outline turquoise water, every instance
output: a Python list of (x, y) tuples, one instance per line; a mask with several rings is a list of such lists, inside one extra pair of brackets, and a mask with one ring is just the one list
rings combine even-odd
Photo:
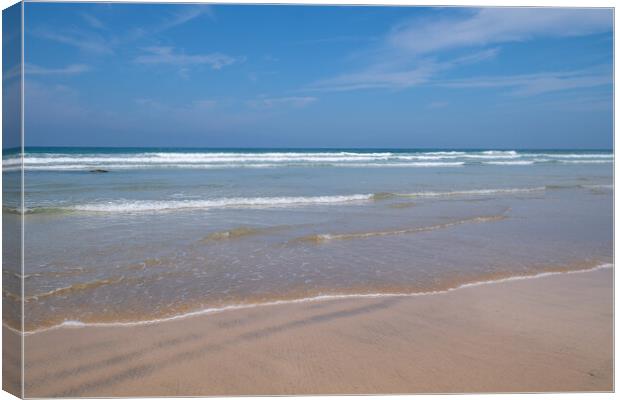
[[(36, 148), (25, 151), (25, 211), (16, 206), (18, 192), (5, 194), (4, 217), (10, 219), (24, 215), (26, 252), (24, 281), (27, 331), (68, 323), (121, 323), (162, 319), (200, 310), (328, 295), (414, 293), (453, 288), (466, 283), (554, 271), (578, 270), (612, 262), (613, 153), (601, 151), (498, 150), (286, 149), (129, 149)], [(3, 158), (4, 173), (17, 175), (21, 162), (14, 153)], [(17, 301), (10, 285), (20, 274), (5, 275), (5, 301)]]

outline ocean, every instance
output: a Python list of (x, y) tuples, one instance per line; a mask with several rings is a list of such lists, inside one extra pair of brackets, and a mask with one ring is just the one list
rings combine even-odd
[[(4, 187), (3, 217), (6, 223), (16, 223), (24, 216), (25, 270), (4, 269), (5, 323), (19, 328), (19, 316), (10, 313), (20, 301), (19, 280), (24, 282), (25, 329), (30, 332), (64, 325), (149, 323), (181, 316), (289, 301), (311, 301), (340, 296), (414, 295), (454, 289), (465, 285), (551, 273), (577, 271), (609, 265), (613, 262), (613, 153), (606, 151), (552, 150), (338, 149), (183, 149), (122, 148), (27, 148), (24, 155), (24, 209), (20, 205), (18, 188)], [(6, 152), (2, 159), (5, 183), (20, 172), (21, 158)]]

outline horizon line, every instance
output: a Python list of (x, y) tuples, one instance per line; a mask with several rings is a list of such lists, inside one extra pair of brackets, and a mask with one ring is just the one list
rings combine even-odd
[[(384, 147), (380, 146), (363, 147), (351, 146), (320, 146), (316, 147), (304, 146), (215, 146), (211, 147), (207, 146), (176, 146), (172, 145), (164, 146), (136, 146), (80, 145), (72, 146), (54, 145), (50, 146), (42, 145), (29, 145), (23, 147), (24, 149), (49, 148), (59, 149), (63, 148), (80, 149), (190, 149), (213, 150), (233, 150), (237, 149), (256, 150), (338, 150), (346, 149), (357, 150), (454, 150), (473, 151), (477, 150), (520, 151), (549, 150), (571, 150), (594, 151), (614, 151), (614, 148), (574, 147), (402, 147), (388, 146)], [(18, 150), (22, 148), (20, 145), (15, 147), (3, 148), (3, 151)]]

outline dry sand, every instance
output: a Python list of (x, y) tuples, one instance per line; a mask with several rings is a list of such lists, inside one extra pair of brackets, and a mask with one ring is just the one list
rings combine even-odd
[[(57, 396), (136, 396), (286, 394), (322, 394), (579, 391), (613, 391), (613, 370), (613, 270), (607, 269), (577, 274), (567, 274), (464, 288), (447, 293), (405, 298), (346, 299), (260, 307), (200, 316), (150, 325), (123, 327), (64, 328), (26, 336), (26, 397)], [(5, 338), (11, 333), (4, 329)]]

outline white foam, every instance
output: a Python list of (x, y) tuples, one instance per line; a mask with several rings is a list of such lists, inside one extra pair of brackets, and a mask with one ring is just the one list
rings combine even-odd
[(451, 155), (449, 156), (456, 155), (462, 155), (466, 154), (466, 152), (460, 151), (437, 151), (435, 152), (425, 152), (422, 154), (433, 155)]
[[(130, 153), (88, 153), (78, 154), (56, 153), (26, 153), (23, 160), (25, 169), (36, 171), (46, 170), (51, 171), (65, 171), (99, 169), (134, 169), (167, 168), (207, 169), (218, 168), (274, 168), (295, 166), (356, 167), (453, 167), (465, 165), (479, 160), (491, 165), (530, 165), (525, 163), (535, 157), (537, 162), (581, 160), (613, 160), (613, 153), (520, 153), (514, 150), (490, 150), (488, 151), (429, 151), (401, 152), (379, 151), (375, 152), (351, 151), (314, 151), (303, 152), (297, 151), (239, 152), (197, 152), (152, 152)], [(3, 158), (3, 167), (5, 171), (21, 169), (21, 158), (17, 156)], [(515, 164), (500, 164), (500, 162), (515, 160)]]
[(421, 167), (425, 168), (432, 167), (462, 167), (465, 163), (463, 162), (411, 162), (407, 163), (347, 163), (337, 164), (331, 165), (337, 167), (367, 167), (371, 168), (378, 167), (399, 167), (410, 168)]
[(559, 160), (560, 163), (569, 164), (604, 164), (613, 163), (612, 159), (608, 160)]
[[(99, 169), (124, 170), (158, 168), (202, 169), (256, 168), (304, 167), (326, 166), (331, 167), (367, 168), (384, 167), (406, 167), (410, 168), (421, 167), (456, 167), (463, 166), (465, 162), (379, 162), (375, 160), (377, 162), (368, 162), (362, 163), (349, 161), (345, 162), (322, 161), (320, 162), (292, 162), (250, 163), (246, 162), (242, 163), (156, 163), (147, 164), (145, 163), (139, 164), (130, 163), (124, 164), (107, 164), (103, 163), (95, 164), (59, 164), (37, 165), (27, 165), (25, 169), (35, 171), (69, 171)], [(6, 167), (4, 171), (21, 169), (20, 166)]]
[(486, 155), (492, 155), (496, 156), (498, 155), (502, 156), (504, 155), (513, 156), (517, 155), (517, 152), (513, 150), (507, 151), (500, 151), (494, 150), (491, 150), (487, 151), (483, 151), (482, 153)]
[(397, 194), (397, 196), (414, 197), (430, 197), (449, 196), (472, 195), (488, 195), (499, 194), (522, 193), (545, 191), (546, 187), (532, 187), (530, 188), (508, 188), (486, 189), (465, 190), (457, 191), (434, 192), (430, 191), (426, 192), (418, 192), (403, 194)]
[[(262, 208), (285, 207), (353, 203), (375, 199), (376, 194), (353, 194), (349, 195), (299, 196), (269, 197), (231, 197), (197, 200), (147, 200), (113, 201), (73, 205), (59, 208), (70, 211), (113, 213), (128, 213), (151, 212), (196, 209), (203, 209), (201, 210), (228, 208)], [(431, 192), (395, 193), (395, 197), (431, 197), (485, 195), (523, 193), (545, 191), (546, 187), (532, 187), (528, 188), (504, 188), (463, 190), (439, 192)]]
[(613, 159), (615, 155), (611, 154), (598, 154), (594, 153), (588, 154), (553, 154), (543, 153), (537, 155), (552, 158), (609, 158)]
[[(495, 284), (530, 279), (536, 279), (556, 275), (572, 274), (589, 272), (604, 269), (613, 268), (613, 264), (603, 264), (590, 268), (568, 271), (545, 272), (531, 275), (523, 275), (491, 280), (466, 283), (448, 289), (422, 292), (402, 293), (373, 293), (320, 295), (296, 299), (272, 301), (268, 302), (244, 304), (235, 304), (227, 306), (208, 308), (163, 318), (148, 320), (125, 322), (112, 322), (90, 323), (74, 320), (68, 320), (57, 325), (42, 329), (24, 332), (23, 335), (30, 335), (47, 331), (63, 328), (104, 327), (125, 327), (147, 325), (183, 319), (195, 316), (219, 313), (226, 311), (240, 310), (261, 307), (322, 301), (344, 299), (382, 298), (385, 297), (411, 297), (433, 295), (447, 293), (457, 290), (484, 285)], [(21, 335), (19, 331), (4, 324), (5, 327)]]
[(530, 165), (534, 164), (534, 161), (486, 161), (488, 162), (483, 162), (484, 164), (499, 165)]
[(363, 201), (371, 199), (372, 195), (368, 194), (355, 194), (350, 195), (295, 197), (262, 197), (246, 198), (242, 197), (230, 198), (221, 198), (209, 200), (172, 200), (152, 201), (146, 200), (124, 201), (113, 201), (78, 205), (67, 207), (67, 210), (111, 213), (128, 212), (145, 212), (186, 209), (242, 208), (295, 206), (303, 205), (345, 203), (350, 202)]
[(580, 187), (590, 189), (608, 189), (613, 190), (613, 185), (609, 184), (593, 184), (589, 185), (580, 185)]

